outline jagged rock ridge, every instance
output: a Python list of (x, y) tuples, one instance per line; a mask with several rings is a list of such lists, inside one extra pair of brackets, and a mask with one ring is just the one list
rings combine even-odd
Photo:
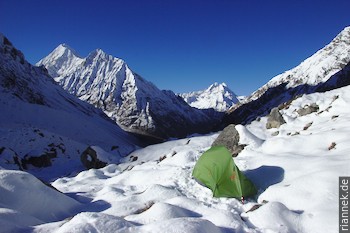
[[(137, 139), (125, 132), (105, 115), (102, 111), (68, 93), (54, 81), (45, 68), (33, 66), (25, 60), (24, 55), (12, 45), (6, 37), (0, 34), (0, 107), (1, 111), (0, 118), (0, 167), (8, 169), (19, 169), (30, 170), (33, 174), (41, 169), (49, 169), (48, 175), (49, 179), (84, 169), (80, 161), (80, 156), (83, 150), (90, 146), (95, 146), (109, 153), (113, 162), (118, 163), (120, 158), (138, 148), (139, 143)], [(112, 151), (112, 147), (117, 149)]]
[(232, 107), (225, 116), (223, 120), (222, 126), (232, 123), (249, 123), (257, 117), (268, 114), (272, 108), (276, 107), (283, 103), (290, 101), (301, 95), (316, 92), (322, 92), (344, 86), (350, 84), (350, 27), (346, 27), (343, 31), (338, 34), (328, 45), (318, 51), (313, 55), (294, 68), (274, 77), (270, 81), (246, 98), (240, 103)]
[(42, 65), (46, 67), (50, 75), (67, 91), (103, 110), (108, 116), (116, 122), (124, 129), (128, 131), (160, 138), (177, 137), (182, 137), (192, 133), (208, 132), (214, 123), (204, 112), (191, 107), (171, 91), (161, 91), (153, 84), (145, 80), (137, 74), (133, 72), (123, 60), (107, 54), (100, 49), (91, 52), (86, 58), (82, 58), (76, 54), (76, 52), (66, 45), (60, 45), (46, 57), (37, 63), (38, 67)]

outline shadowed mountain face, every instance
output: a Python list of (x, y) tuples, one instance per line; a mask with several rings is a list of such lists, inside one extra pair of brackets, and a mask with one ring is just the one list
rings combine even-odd
[(131, 132), (163, 139), (171, 137), (182, 137), (192, 133), (207, 133), (218, 120), (212, 120), (205, 112), (190, 106), (180, 97), (176, 95), (171, 91), (164, 91), (160, 90), (153, 84), (147, 81), (132, 71), (122, 59), (116, 58), (103, 52), (99, 49), (92, 52), (85, 58), (79, 57), (74, 50), (65, 45), (60, 45), (51, 53), (46, 57), (37, 63), (46, 67), (50, 75), (67, 91), (103, 110), (107, 115), (121, 126), (125, 130)]
[(90, 146), (97, 146), (103, 151), (110, 152), (113, 162), (118, 162), (121, 157), (126, 155), (138, 148), (141, 143), (134, 137), (124, 131), (100, 110), (89, 104), (80, 100), (75, 96), (68, 93), (49, 76), (46, 69), (33, 66), (25, 60), (24, 55), (12, 45), (7, 38), (0, 34), (0, 107), (1, 111), (0, 118), (0, 167), (8, 169), (27, 169), (33, 172), (38, 168), (45, 167), (46, 171), (51, 179), (65, 174), (83, 169), (80, 160), (81, 152)]
[(293, 69), (275, 77), (266, 84), (260, 88), (242, 102), (229, 110), (224, 117), (222, 122), (221, 127), (232, 123), (239, 124), (246, 124), (252, 121), (258, 117), (263, 116), (269, 113), (271, 109), (291, 100), (301, 95), (317, 92), (323, 92), (345, 86), (350, 84), (350, 27), (347, 27), (329, 44), (322, 49)]

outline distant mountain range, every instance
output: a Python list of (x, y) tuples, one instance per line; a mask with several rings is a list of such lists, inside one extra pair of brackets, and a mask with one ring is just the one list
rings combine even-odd
[(180, 97), (176, 95), (171, 91), (164, 91), (160, 90), (153, 84), (145, 80), (140, 76), (131, 70), (127, 64), (123, 60), (107, 54), (99, 49), (92, 52), (85, 58), (80, 57), (73, 49), (62, 43), (47, 56), (38, 62), (36, 66), (45, 66), (51, 76), (66, 90), (70, 93), (75, 95), (82, 100), (88, 102), (101, 109), (112, 119), (120, 125), (125, 130), (131, 132), (164, 139), (171, 137), (182, 137), (192, 133), (200, 133), (209, 132), (212, 127), (218, 122), (218, 119), (213, 119), (204, 111), (191, 107)]
[(102, 111), (68, 93), (55, 82), (45, 69), (33, 66), (26, 61), (23, 54), (13, 46), (7, 38), (0, 34), (0, 107), (1, 111), (0, 118), (0, 167), (11, 169), (27, 169), (34, 168), (33, 173), (40, 167), (47, 167), (54, 165), (55, 169), (49, 171), (47, 177), (57, 177), (62, 175), (60, 168), (64, 167), (64, 171), (75, 172), (84, 169), (80, 161), (80, 157), (83, 151), (91, 146), (97, 146), (103, 151), (109, 152), (112, 156), (110, 161), (118, 162), (120, 158), (139, 148), (140, 142), (134, 137), (125, 132), (105, 115)]
[(219, 112), (225, 112), (231, 107), (240, 102), (239, 101), (236, 95), (233, 91), (229, 89), (225, 83), (214, 83), (205, 90), (187, 93), (179, 94), (190, 106), (200, 109), (209, 109), (211, 108)]
[[(348, 173), (350, 149), (348, 141), (350, 128), (349, 119), (350, 86), (339, 88), (350, 84), (350, 27), (343, 30), (332, 42), (295, 68), (275, 77), (248, 97), (238, 97), (223, 84), (216, 83), (203, 91), (177, 95), (170, 91), (162, 91), (132, 71), (124, 61), (106, 54), (101, 50), (95, 50), (85, 58), (79, 57), (74, 50), (63, 44), (38, 63), (39, 67), (29, 64), (22, 53), (14, 47), (6, 37), (0, 34), (0, 211), (1, 232), (152, 232), (168, 232), (175, 228), (180, 232), (264, 231), (283, 232), (336, 232), (338, 207), (333, 203), (338, 194), (334, 178)], [(207, 188), (192, 179), (193, 169), (200, 155), (213, 145), (215, 138), (221, 138), (229, 142), (235, 141), (242, 151), (237, 159), (247, 176), (261, 192), (253, 199), (247, 199), (240, 205), (239, 200), (213, 199)], [(161, 139), (185, 135), (194, 132), (207, 132), (216, 125), (218, 129), (232, 123), (249, 125), (237, 125), (221, 133), (170, 141), (139, 150), (146, 142), (128, 131)], [(273, 109), (274, 114), (264, 117)], [(301, 168), (300, 163), (309, 164)]]
[[(267, 83), (249, 96), (240, 99), (224, 84), (215, 83), (205, 90), (177, 95), (170, 91), (161, 91), (153, 84), (143, 79), (131, 70), (124, 61), (106, 54), (101, 50), (95, 50), (85, 58), (81, 58), (73, 49), (66, 45), (60, 45), (50, 54), (36, 65), (44, 65), (59, 84), (69, 92), (101, 109), (124, 129), (128, 131), (162, 138), (179, 137), (196, 132), (207, 132), (211, 130), (210, 126), (219, 125), (224, 126), (230, 123), (248, 123), (257, 117), (265, 115), (273, 108), (300, 95), (319, 91), (323, 91), (342, 86), (348, 83), (347, 75), (349, 70), (350, 52), (350, 27), (343, 30), (332, 42), (296, 67), (273, 78)], [(225, 116), (221, 119), (225, 112)]]
[(350, 84), (350, 27), (347, 27), (328, 44), (298, 66), (275, 77), (249, 96), (244, 98), (238, 97), (224, 84), (215, 83), (203, 91), (177, 95), (170, 91), (163, 91), (133, 72), (124, 61), (107, 54), (99, 49), (92, 52), (85, 58), (80, 57), (72, 48), (64, 44), (59, 46), (37, 64), (40, 67), (33, 66), (26, 61), (22, 53), (14, 47), (8, 39), (0, 34), (0, 106), (2, 110), (0, 116), (0, 166), (13, 169), (23, 169), (54, 164), (57, 169), (50, 173), (51, 177), (59, 176), (59, 168), (69, 166), (65, 171), (76, 171), (84, 169), (80, 160), (83, 151), (91, 147), (107, 153), (109, 162), (118, 163), (119, 159), (143, 145), (138, 138), (125, 132), (126, 131), (161, 140), (173, 137), (182, 137), (194, 133), (207, 133), (213, 130), (217, 130), (229, 124), (246, 124), (259, 117), (267, 115), (273, 107), (285, 108), (292, 100), (304, 94), (327, 91)]
[(350, 84), (350, 27), (346, 27), (343, 31), (338, 34), (330, 43), (310, 57), (294, 68), (276, 76), (256, 91), (239, 103), (231, 108), (223, 119), (222, 126), (232, 123), (241, 123), (245, 124), (250, 122), (257, 117), (266, 115), (273, 107), (276, 107), (301, 95), (316, 92), (321, 92), (330, 90)]

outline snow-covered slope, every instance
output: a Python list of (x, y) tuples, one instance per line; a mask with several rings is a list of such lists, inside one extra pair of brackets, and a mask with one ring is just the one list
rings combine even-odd
[(44, 65), (47, 69), (50, 75), (66, 90), (71, 93), (101, 109), (112, 119), (117, 122), (120, 126), (129, 131), (153, 136), (163, 138), (184, 136), (189, 133), (208, 131), (209, 127), (213, 123), (206, 114), (199, 110), (192, 108), (179, 97), (170, 91), (161, 91), (154, 85), (133, 72), (123, 60), (109, 55), (98, 49), (92, 52), (85, 58), (81, 58), (70, 48), (66, 45), (60, 45), (46, 57), (37, 63), (38, 66)]
[(41, 60), (39, 64), (49, 64), (47, 63), (53, 64), (49, 67), (48, 71), (51, 76), (56, 77), (52, 75), (58, 74), (65, 75), (66, 75), (71, 73), (75, 71), (76, 67), (83, 63), (84, 59), (79, 56), (75, 51), (75, 50), (65, 44), (60, 44), (51, 54), (52, 56), (47, 57)]
[(338, 34), (328, 45), (318, 51), (313, 55), (294, 68), (274, 77), (267, 83), (242, 101), (242, 103), (235, 106), (228, 111), (233, 113), (223, 121), (230, 123), (233, 122), (235, 123), (248, 122), (260, 115), (265, 115), (270, 109), (299, 95), (328, 90), (350, 84), (350, 27), (346, 27), (343, 31)]
[[(97, 146), (106, 151), (114, 154), (115, 162), (122, 156), (136, 149), (137, 140), (122, 130), (101, 111), (69, 94), (53, 81), (45, 69), (33, 66), (26, 61), (22, 53), (14, 47), (6, 37), (0, 34), (0, 107), (1, 111), (0, 118), (0, 166), (11, 169), (27, 169), (41, 178), (45, 172), (45, 177), (50, 179), (84, 169), (80, 161), (81, 153), (89, 146)], [(34, 165), (47, 168), (35, 168)], [(112, 147), (117, 149), (111, 151)]]
[(200, 109), (208, 109), (212, 108), (219, 112), (225, 112), (231, 107), (239, 102), (235, 93), (229, 89), (225, 83), (214, 83), (205, 90), (187, 93), (179, 94), (190, 106)]
[[(262, 117), (260, 121), (254, 121), (247, 126), (237, 125), (236, 128), (240, 135), (240, 143), (248, 145), (234, 160), (238, 167), (252, 180), (259, 190), (258, 194), (255, 198), (247, 199), (243, 205), (240, 200), (225, 198), (213, 198), (210, 190), (196, 182), (191, 176), (194, 165), (203, 152), (208, 149), (218, 134), (171, 141), (135, 151), (125, 158), (122, 164), (108, 166), (98, 170), (93, 169), (82, 172), (74, 177), (62, 177), (51, 184), (63, 193), (69, 194), (82, 204), (80, 213), (62, 221), (45, 224), (35, 223), (21, 223), (23, 228), (26, 224), (28, 232), (142, 232), (208, 232), (212, 233), (235, 232), (296, 232), (300, 233), (319, 232), (338, 233), (338, 176), (349, 176), (350, 150), (349, 138), (350, 124), (350, 86), (323, 93), (315, 93), (298, 98), (280, 111), (286, 122), (278, 129), (266, 129), (266, 117)], [(318, 112), (303, 116), (298, 116), (297, 109), (314, 103), (319, 106)], [(13, 217), (5, 218), (0, 216), (3, 221), (10, 221)]]

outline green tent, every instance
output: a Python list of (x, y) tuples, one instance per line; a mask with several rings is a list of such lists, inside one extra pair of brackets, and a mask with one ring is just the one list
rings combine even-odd
[(214, 197), (233, 197), (238, 198), (252, 196), (256, 194), (257, 190), (252, 182), (246, 178), (243, 174), (237, 167), (234, 163), (231, 153), (223, 146), (214, 146), (204, 153), (198, 160), (194, 168), (192, 175), (199, 183), (203, 184), (212, 190)]

